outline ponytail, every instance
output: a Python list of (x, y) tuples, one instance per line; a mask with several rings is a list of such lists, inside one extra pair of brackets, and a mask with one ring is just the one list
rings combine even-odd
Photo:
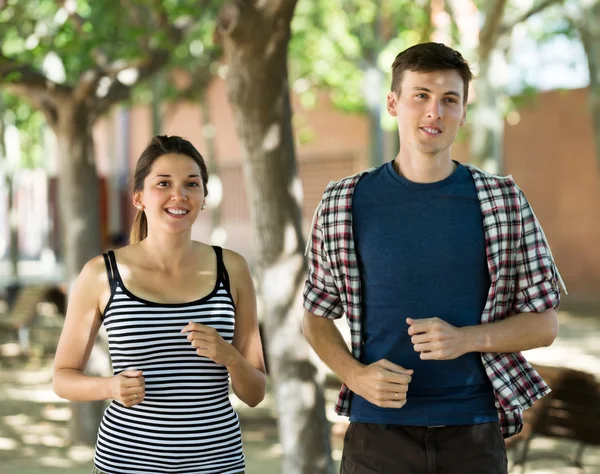
[(148, 231), (147, 220), (145, 214), (143, 210), (137, 210), (137, 212), (132, 225), (130, 233), (130, 244), (139, 243), (147, 237)]

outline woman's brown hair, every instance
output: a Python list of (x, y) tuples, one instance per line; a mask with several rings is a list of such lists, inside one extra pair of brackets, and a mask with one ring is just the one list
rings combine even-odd
[[(132, 194), (143, 191), (145, 178), (147, 177), (155, 161), (160, 157), (167, 154), (175, 154), (188, 156), (195, 161), (199, 168), (205, 197), (207, 194), (208, 171), (203, 157), (193, 145), (187, 140), (178, 136), (174, 136), (156, 135), (150, 142), (138, 159), (134, 175), (132, 190)], [(137, 210), (130, 233), (130, 243), (138, 243), (147, 237), (148, 229), (146, 217), (143, 210)]]

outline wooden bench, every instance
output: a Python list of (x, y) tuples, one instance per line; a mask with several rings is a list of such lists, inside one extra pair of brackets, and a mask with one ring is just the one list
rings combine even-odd
[(37, 305), (44, 300), (52, 287), (43, 285), (37, 285), (24, 287), (19, 290), (13, 306), (5, 313), (0, 315), (0, 330), (5, 331), (13, 332), (17, 335), (22, 354), (29, 352), (29, 327), (37, 315)]
[[(521, 473), (525, 472), (525, 464), (528, 458), (530, 441), (536, 436), (540, 436), (567, 439), (577, 442), (578, 446), (574, 458), (570, 460), (575, 468), (584, 469), (581, 460), (585, 446), (600, 446), (600, 384), (594, 375), (581, 371), (558, 367), (534, 366), (552, 390), (550, 394), (535, 403), (533, 407), (524, 412), (524, 430), (517, 435), (506, 440), (507, 448), (512, 448), (522, 443), (521, 451), (517, 456), (515, 466), (521, 465)], [(558, 453), (548, 452), (553, 457)]]

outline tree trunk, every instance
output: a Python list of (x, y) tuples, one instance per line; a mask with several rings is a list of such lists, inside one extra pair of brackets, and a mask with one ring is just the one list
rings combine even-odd
[(491, 171), (500, 173), (502, 169), (504, 130), (504, 118), (502, 108), (502, 99), (504, 95), (503, 84), (499, 84), (496, 68), (497, 64), (504, 59), (501, 48), (501, 26), (506, 6), (506, 0), (493, 0), (485, 3), (482, 9), (485, 19), (483, 26), (479, 33), (479, 45), (478, 49), (479, 71), (475, 86), (475, 104), (471, 123), (473, 124), (471, 138), (471, 155), (477, 165)]
[(8, 158), (6, 152), (6, 142), (5, 140), (6, 126), (4, 119), (5, 107), (1, 96), (0, 98), (0, 161), (3, 161), (5, 165), (5, 180), (7, 192), (7, 202), (9, 225), (9, 239), (8, 244), (9, 254), (9, 258), (11, 266), (11, 274), (13, 285), (19, 285), (19, 272), (18, 268), (19, 258), (19, 245), (18, 226), (16, 218), (16, 208), (14, 192), (14, 177), (15, 169), (10, 167), (8, 163)]
[(600, 1), (595, 1), (584, 11), (579, 21), (575, 22), (575, 25), (578, 30), (586, 53), (590, 78), (589, 95), (589, 105), (593, 122), (596, 150), (597, 161), (600, 167)]
[(17, 218), (17, 209), (15, 195), (15, 188), (11, 169), (9, 170), (6, 176), (6, 182), (8, 194), (9, 237), (9, 251), (11, 267), (11, 274), (13, 285), (19, 285), (19, 271), (18, 267), (20, 254), (19, 245), (19, 230)]
[[(65, 272), (64, 276), (70, 287), (86, 263), (102, 251), (101, 239), (99, 189), (95, 163), (91, 121), (87, 109), (81, 106), (71, 107), (60, 110), (60, 125), (56, 127), (60, 168), (59, 177), (59, 195), (62, 239)], [(70, 439), (71, 443), (95, 444), (97, 432), (104, 409), (104, 401), (84, 403), (71, 403), (72, 417), (70, 423)], [(102, 349), (101, 342), (94, 347), (85, 373), (95, 376), (107, 376), (106, 350)]]
[(94, 158), (94, 149), (91, 124), (85, 110), (69, 112), (61, 121), (64, 127), (56, 130), (59, 156), (59, 194), (62, 240), (65, 263), (65, 277), (70, 286), (88, 261), (99, 254), (101, 249), (100, 208), (98, 178)]
[(475, 85), (476, 101), (471, 122), (473, 124), (471, 138), (471, 152), (474, 162), (479, 166), (491, 171), (501, 173), (503, 165), (504, 116), (502, 109), (502, 99), (504, 95), (503, 89), (494, 84), (494, 63), (493, 56), (502, 52), (492, 50), (489, 57), (481, 57), (479, 61), (480, 71)]
[[(222, 185), (222, 182), (219, 175), (219, 170), (216, 143), (216, 128), (213, 119), (212, 109), (208, 98), (204, 91), (199, 98), (199, 103), (202, 113), (202, 120), (203, 124), (202, 131), (205, 143), (206, 151), (207, 165), (210, 178), (213, 184), (217, 181)], [(214, 202), (210, 207), (211, 219), (211, 243), (218, 245), (222, 245), (222, 229), (221, 225), (222, 211), (221, 213), (222, 195), (219, 200)], [(209, 187), (211, 186), (209, 181)]]
[(297, 175), (291, 119), (291, 109), (287, 73), (287, 47), (290, 35), (290, 24), (296, 0), (276, 2), (237, 2), (224, 7), (219, 20), (219, 31), (229, 69), (226, 81), (229, 99), (233, 107), (237, 130), (245, 157), (245, 178), (249, 196), (252, 222), (258, 242), (260, 297), (263, 304), (270, 374), (275, 390), (280, 438), (283, 446), (284, 458), (283, 473), (288, 474), (328, 474), (332, 472), (328, 421), (325, 416), (323, 386), (317, 380), (317, 370), (311, 361), (309, 347), (301, 332), (302, 307), (301, 294), (307, 266), (304, 258), (300, 201), (300, 183)]

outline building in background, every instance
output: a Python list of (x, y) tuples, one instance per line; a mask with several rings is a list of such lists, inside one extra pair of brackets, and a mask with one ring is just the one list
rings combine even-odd
[[(548, 91), (537, 94), (525, 106), (508, 116), (505, 135), (505, 172), (512, 174), (529, 199), (545, 230), (561, 273), (571, 293), (564, 301), (600, 303), (600, 209), (600, 167), (594, 153), (594, 134), (587, 106), (588, 89), (576, 89), (568, 91)], [(207, 92), (212, 117), (204, 117), (199, 105), (187, 103), (163, 104), (163, 133), (182, 135), (194, 143), (215, 171), (212, 179), (220, 185), (209, 188), (219, 205), (211, 205), (200, 217), (194, 228), (194, 238), (226, 246), (240, 252), (253, 262), (253, 238), (243, 177), (243, 160), (223, 80), (216, 80)], [(303, 190), (303, 217), (307, 232), (315, 208), (327, 183), (369, 167), (369, 124), (366, 116), (337, 111), (323, 95), (312, 110), (304, 109), (297, 98), (293, 100), (297, 158)], [(126, 243), (133, 212), (129, 190), (130, 179), (137, 159), (152, 136), (152, 113), (150, 107), (136, 106), (130, 109), (116, 108), (110, 116), (98, 123), (94, 131), (102, 206), (102, 230), (105, 247), (115, 247)], [(60, 261), (60, 238), (57, 225), (59, 209), (56, 188), (56, 170), (50, 170), (45, 184), (39, 184), (40, 176), (34, 173), (22, 182), (19, 205), (21, 231), (25, 236), (21, 242), (22, 256), (39, 259), (44, 248), (50, 248)], [(455, 145), (454, 158), (463, 162), (469, 161), (468, 142)], [(389, 132), (386, 161), (395, 158), (396, 131)], [(214, 125), (214, 141), (209, 148), (202, 130), (208, 121)], [(0, 216), (6, 216), (4, 195), (0, 204)], [(5, 240), (5, 234), (0, 232), (0, 246)], [(55, 271), (51, 277), (60, 278), (60, 273)], [(211, 148), (215, 150), (212, 157), (206, 151)]]

